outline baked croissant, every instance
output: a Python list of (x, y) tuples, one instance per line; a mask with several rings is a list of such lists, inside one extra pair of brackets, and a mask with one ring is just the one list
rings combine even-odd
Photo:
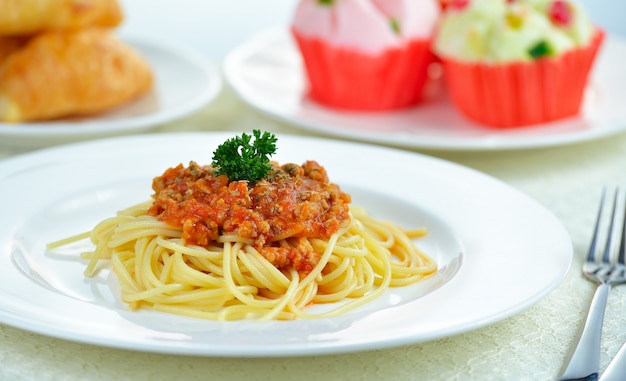
[(0, 35), (31, 34), (46, 30), (75, 29), (95, 26), (100, 27), (116, 27), (123, 21), (123, 12), (117, 0), (0, 0)]
[(28, 36), (0, 36), (0, 64), (13, 53), (18, 50), (25, 45), (29, 38)]
[(148, 64), (138, 53), (103, 29), (84, 29), (79, 31), (65, 32), (47, 32), (33, 36), (24, 46), (11, 54), (0, 65), (0, 121), (9, 122), (21, 122), (57, 118), (62, 116), (92, 114), (110, 109), (136, 98), (150, 89), (153, 81), (153, 74)]

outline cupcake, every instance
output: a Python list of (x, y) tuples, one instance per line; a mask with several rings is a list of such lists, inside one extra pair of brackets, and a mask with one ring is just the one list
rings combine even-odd
[(301, 0), (297, 6), (292, 20), (291, 31), (301, 55), (309, 87), (309, 96), (318, 103), (334, 108), (364, 111), (383, 111), (411, 106), (419, 102), (424, 85), (428, 77), (427, 70), (435, 58), (431, 48), (434, 30), (440, 11), (437, 0)]
[(580, 109), (590, 71), (604, 36), (603, 32), (593, 25), (580, 6), (573, 2), (562, 0), (452, 0), (448, 4), (439, 24), (433, 48), (443, 63), (447, 89), (454, 105), (467, 117), (481, 124), (496, 127), (515, 127), (545, 123), (577, 115)]

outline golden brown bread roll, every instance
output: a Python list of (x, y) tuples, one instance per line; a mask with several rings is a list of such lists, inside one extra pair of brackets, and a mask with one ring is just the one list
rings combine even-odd
[(9, 56), (13, 53), (18, 50), (25, 45), (29, 38), (28, 36), (0, 36), (0, 64)]
[(57, 118), (62, 116), (88, 114), (104, 111), (129, 101), (148, 91), (152, 85), (153, 77), (150, 67), (138, 53), (103, 29), (85, 29), (71, 32), (47, 32), (32, 37), (24, 46), (7, 57), (0, 65), (0, 121), (11, 122), (19, 122)]
[(46, 30), (75, 29), (94, 26), (101, 27), (116, 27), (123, 21), (123, 12), (117, 0), (0, 0), (0, 35), (31, 34)]

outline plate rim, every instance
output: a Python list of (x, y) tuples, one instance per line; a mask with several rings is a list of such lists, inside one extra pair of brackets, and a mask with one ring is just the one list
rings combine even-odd
[[(558, 270), (549, 284), (543, 285), (541, 292), (531, 295), (513, 307), (499, 312), (479, 321), (468, 321), (463, 324), (417, 338), (410, 335), (385, 341), (369, 342), (354, 342), (330, 345), (302, 345), (294, 348), (290, 346), (283, 348), (269, 345), (262, 348), (218, 348), (199, 343), (187, 345), (183, 342), (151, 342), (134, 339), (114, 340), (106, 335), (87, 335), (83, 332), (58, 328), (50, 329), (49, 325), (22, 321), (0, 304), (0, 322), (23, 329), (54, 337), (80, 342), (123, 349), (131, 349), (150, 352), (208, 356), (243, 357), (283, 357), (356, 352), (375, 349), (380, 349), (422, 342), (449, 336), (489, 325), (521, 312), (536, 303), (557, 287), (568, 273), (572, 261), (573, 253), (572, 243), (567, 232), (563, 226), (549, 210), (528, 196), (495, 178), (468, 167), (431, 156), (385, 147), (356, 142), (350, 142), (286, 134), (276, 134), (281, 139), (285, 138), (308, 143), (323, 144), (338, 147), (351, 147), (369, 152), (386, 153), (395, 158), (414, 158), (415, 161), (451, 169), (504, 190), (509, 194), (533, 206), (536, 210), (541, 212), (562, 240), (558, 245), (563, 251), (562, 255), (565, 263), (559, 263)], [(41, 161), (41, 159), (56, 155), (67, 158), (78, 151), (103, 152), (102, 148), (116, 146), (120, 143), (142, 142), (145, 147), (153, 147), (155, 143), (160, 143), (184, 140), (192, 141), (211, 140), (234, 136), (232, 132), (199, 132), (195, 133), (171, 133), (113, 137), (54, 147), (24, 154), (0, 161), (0, 183), (14, 175), (20, 175)], [(450, 290), (450, 287), (443, 287), (425, 297), (431, 299), (437, 295), (441, 296), (441, 289)], [(95, 158), (106, 157), (103, 153), (96, 153)]]

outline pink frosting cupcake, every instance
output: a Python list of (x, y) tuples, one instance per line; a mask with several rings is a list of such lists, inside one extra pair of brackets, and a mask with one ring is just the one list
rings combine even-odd
[(402, 108), (418, 103), (428, 77), (427, 70), (435, 58), (430, 48), (436, 23), (440, 12), (440, 6), (436, 0), (301, 0), (297, 6), (292, 22), (291, 30), (300, 51), (308, 80), (310, 97), (320, 103), (333, 108), (368, 111), (378, 111)]

